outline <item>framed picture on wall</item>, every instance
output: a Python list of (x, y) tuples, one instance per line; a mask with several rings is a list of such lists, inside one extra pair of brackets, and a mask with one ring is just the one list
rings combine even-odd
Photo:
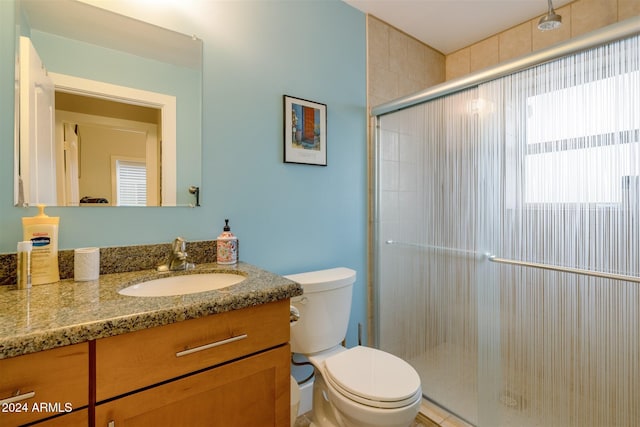
[(284, 162), (323, 166), (327, 166), (327, 105), (319, 103), (284, 95)]

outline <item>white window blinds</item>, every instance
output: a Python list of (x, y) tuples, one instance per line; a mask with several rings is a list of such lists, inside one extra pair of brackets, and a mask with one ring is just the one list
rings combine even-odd
[(146, 166), (144, 162), (131, 161), (127, 160), (116, 160), (117, 202), (117, 206), (146, 206), (147, 202), (146, 191)]

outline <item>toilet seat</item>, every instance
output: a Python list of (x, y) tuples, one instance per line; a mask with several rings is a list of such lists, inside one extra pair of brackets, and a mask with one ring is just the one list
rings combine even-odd
[(403, 360), (391, 354), (373, 348), (358, 346), (329, 357), (324, 362), (324, 375), (328, 383), (344, 396), (354, 401), (368, 406), (387, 409), (401, 408), (413, 404), (417, 399), (421, 399), (420, 379), (414, 368)]

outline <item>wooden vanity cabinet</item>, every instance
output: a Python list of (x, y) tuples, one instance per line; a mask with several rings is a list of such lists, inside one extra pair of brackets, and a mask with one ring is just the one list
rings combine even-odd
[(289, 299), (142, 330), (93, 341), (0, 360), (0, 400), (19, 396), (18, 401), (0, 408), (0, 426), (36, 425), (46, 427), (190, 426), (199, 427), (289, 426), (290, 390), (289, 303)]
[(89, 386), (89, 351), (87, 342), (0, 360), (0, 427), (16, 426), (44, 419), (61, 414), (66, 414), (51, 421), (55, 424), (41, 424), (54, 426), (64, 418), (66, 422), (57, 425), (74, 426), (86, 426), (88, 422), (87, 411), (74, 412), (88, 406)]
[(289, 425), (289, 400), (290, 396), (289, 299), (120, 335), (96, 341), (96, 427), (142, 426), (217, 426), (226, 427), (255, 425), (280, 427)]

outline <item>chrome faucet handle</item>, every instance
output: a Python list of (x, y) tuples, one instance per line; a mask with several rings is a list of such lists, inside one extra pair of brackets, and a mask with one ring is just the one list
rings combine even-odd
[(186, 248), (186, 241), (181, 237), (176, 237), (178, 238), (174, 239), (173, 245), (173, 249), (172, 249), (174, 254), (183, 253), (185, 252)]
[(181, 237), (177, 237), (173, 242), (172, 247), (172, 252), (169, 260), (167, 264), (161, 265), (157, 267), (157, 271), (164, 272), (168, 271), (187, 270), (193, 269), (195, 267), (194, 263), (187, 262), (186, 243), (185, 239)]

